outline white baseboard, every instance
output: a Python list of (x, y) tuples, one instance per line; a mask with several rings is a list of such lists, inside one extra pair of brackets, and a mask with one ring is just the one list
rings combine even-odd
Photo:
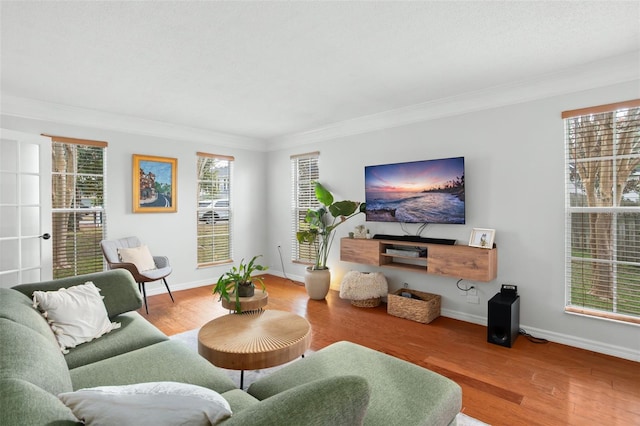
[[(520, 327), (536, 337), (543, 338), (553, 342), (612, 356), (638, 362), (640, 362), (640, 353), (628, 348), (613, 345), (547, 330), (545, 330), (521, 324)], [(442, 316), (467, 322), (484, 326), (487, 326), (487, 318), (480, 316), (458, 311), (444, 309), (440, 311)], [(202, 280), (187, 283), (175, 284), (170, 284), (171, 292), (210, 285), (213, 287), (211, 280)], [(146, 290), (148, 296), (166, 293), (166, 289), (162, 282), (154, 283), (154, 287)], [(304, 277), (290, 274), (285, 274), (279, 271), (269, 270), (269, 274), (284, 278), (291, 279), (295, 281), (304, 282)]]
[[(640, 353), (629, 348), (622, 347), (582, 338), (574, 336), (528, 326), (524, 324), (520, 324), (520, 328), (524, 330), (528, 333), (536, 337), (546, 339), (552, 342), (587, 350), (594, 352), (612, 356), (638, 362), (640, 361)], [(442, 309), (441, 315), (447, 317), (484, 326), (487, 327), (487, 318), (462, 312)]]
[[(177, 291), (200, 287), (210, 285), (213, 289), (213, 284), (211, 280), (207, 278), (207, 280), (196, 281), (185, 283), (175, 284), (169, 283), (169, 287), (172, 292)], [(167, 291), (164, 285), (161, 281), (157, 281), (152, 283), (147, 283), (146, 290), (147, 296), (150, 296), (162, 294), (166, 294)]]
[[(169, 287), (172, 292), (177, 291), (190, 289), (210, 285), (213, 290), (214, 282), (210, 279), (206, 279), (204, 280), (194, 281), (185, 283), (173, 284), (169, 281)], [(147, 283), (147, 289), (146, 287), (147, 296), (157, 295), (167, 293), (165, 286), (160, 280), (152, 283)], [(304, 282), (304, 277), (295, 275), (287, 274), (286, 275), (279, 271), (269, 269), (268, 274), (300, 282)]]
[(268, 274), (291, 280), (304, 283), (304, 276), (293, 275), (288, 273), (286, 275), (280, 271), (278, 271), (270, 269)]
[(480, 325), (485, 326), (487, 325), (487, 318), (482, 316), (474, 315), (468, 313), (456, 311), (445, 309), (441, 309), (441, 316), (459, 320), (471, 323)]
[(640, 362), (640, 353), (629, 348), (622, 347), (591, 340), (547, 330), (540, 329), (521, 324), (520, 327), (533, 336), (543, 338), (553, 342), (612, 356), (638, 362)]

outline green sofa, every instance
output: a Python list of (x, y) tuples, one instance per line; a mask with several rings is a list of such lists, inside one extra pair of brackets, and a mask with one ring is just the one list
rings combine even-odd
[[(97, 273), (39, 283), (17, 285), (10, 289), (0, 287), (0, 425), (62, 425), (79, 423), (71, 411), (58, 399), (57, 394), (91, 387), (163, 381), (180, 382), (202, 386), (220, 393), (230, 404), (233, 415), (222, 423), (226, 425), (370, 425), (409, 424), (441, 425), (454, 424), (461, 405), (461, 391), (457, 384), (428, 370), (352, 343), (342, 342), (329, 346), (254, 383), (247, 392), (240, 390), (228, 376), (181, 342), (171, 340), (135, 311), (142, 306), (142, 300), (132, 276), (124, 269)], [(121, 323), (121, 327), (90, 342), (79, 345), (63, 355), (47, 322), (33, 306), (31, 298), (35, 290), (52, 291), (80, 284), (91, 280), (100, 290), (110, 320)]]

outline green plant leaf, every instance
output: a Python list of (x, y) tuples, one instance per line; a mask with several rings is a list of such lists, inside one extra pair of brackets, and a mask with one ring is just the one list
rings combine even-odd
[(351, 215), (356, 212), (360, 203), (352, 201), (347, 200), (343, 201), (339, 201), (329, 206), (329, 211), (333, 217), (338, 218), (342, 216), (347, 217)]
[(302, 231), (298, 231), (296, 234), (297, 241), (300, 243), (313, 243), (316, 239), (318, 234), (318, 230), (316, 229), (309, 229), (311, 230)]
[(326, 206), (333, 204), (334, 198), (331, 192), (326, 189), (320, 182), (315, 182), (315, 193), (316, 197), (320, 203)]
[(305, 217), (305, 221), (311, 225), (311, 229), (318, 228), (323, 228), (324, 226), (323, 217), (327, 211), (325, 207), (321, 207), (316, 210), (309, 209)]

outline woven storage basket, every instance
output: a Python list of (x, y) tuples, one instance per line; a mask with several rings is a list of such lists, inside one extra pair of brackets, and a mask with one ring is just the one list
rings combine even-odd
[[(440, 315), (441, 305), (441, 296), (434, 294), (422, 292), (415, 290), (403, 288), (388, 294), (387, 309), (388, 314), (422, 323), (430, 323)], [(420, 300), (401, 296), (399, 295), (404, 292), (406, 292), (420, 298)]]
[(380, 305), (381, 299), (380, 297), (375, 297), (377, 298), (373, 298), (361, 300), (352, 300), (351, 303), (354, 306), (358, 307), (369, 308), (376, 307)]

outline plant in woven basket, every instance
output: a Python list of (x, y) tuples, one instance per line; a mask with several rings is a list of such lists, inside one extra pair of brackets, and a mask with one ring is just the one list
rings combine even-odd
[(240, 297), (243, 297), (243, 294), (252, 294), (243, 292), (246, 290), (252, 290), (255, 286), (254, 282), (260, 283), (263, 291), (265, 290), (265, 286), (262, 277), (257, 276), (253, 277), (251, 274), (257, 270), (264, 271), (268, 269), (268, 267), (256, 263), (256, 259), (262, 255), (257, 255), (252, 258), (247, 265), (242, 258), (238, 267), (234, 266), (228, 271), (221, 275), (213, 289), (213, 294), (220, 294), (219, 301), (223, 299), (230, 303), (230, 294), (235, 295), (235, 310), (237, 314), (242, 312), (240, 301)]

